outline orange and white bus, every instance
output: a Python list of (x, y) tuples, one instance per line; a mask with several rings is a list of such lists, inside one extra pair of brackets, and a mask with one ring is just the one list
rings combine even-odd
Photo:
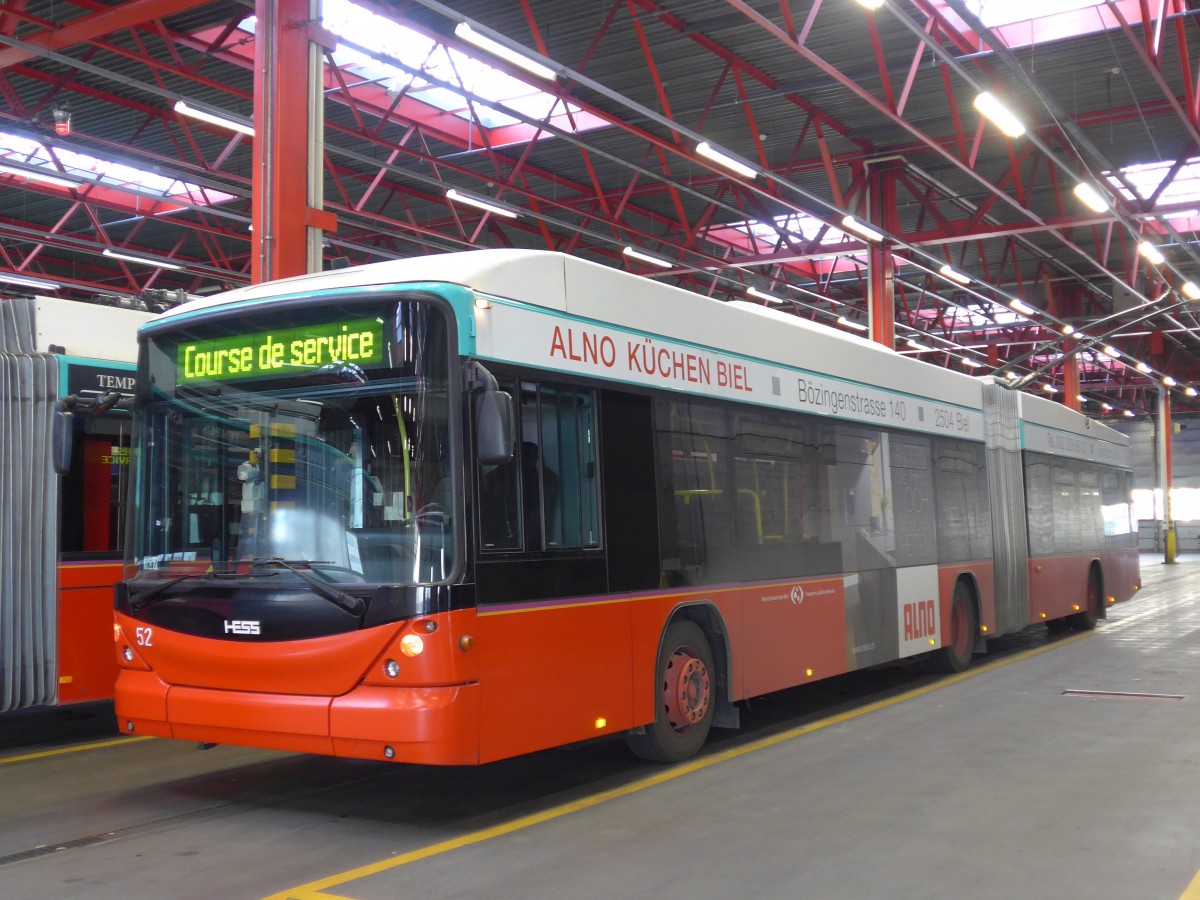
[(741, 302), (723, 303), (556, 252), (486, 250), (367, 265), (242, 289), (182, 306), (141, 328), (127, 581), (117, 586), (118, 721), (125, 732), (414, 763), (477, 764), (603, 735), (622, 733), (639, 756), (670, 761), (696, 753), (712, 727), (736, 727), (741, 700), (866, 667), (924, 654), (951, 671), (965, 668), (991, 637), (1044, 621), (1088, 628), (1139, 587), (1128, 439), (1055, 403), (912, 360), (861, 339)]
[[(112, 591), (121, 574), (131, 419), (128, 413), (109, 408), (120, 395), (132, 398), (137, 329), (151, 314), (46, 297), (0, 299), (0, 711), (111, 698), (117, 671), (112, 650)], [(56, 418), (74, 439), (60, 442), (67, 455), (57, 472), (52, 457), (52, 435), (58, 406), (76, 411)]]

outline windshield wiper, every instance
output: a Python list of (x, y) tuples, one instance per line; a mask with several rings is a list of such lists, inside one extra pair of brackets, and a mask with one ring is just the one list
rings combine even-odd
[(134, 596), (130, 596), (129, 605), (132, 612), (137, 612), (171, 588), (183, 581), (196, 578), (210, 579), (214, 576), (209, 572), (189, 573), (161, 583), (145, 592)]
[(354, 615), (361, 615), (365, 609), (365, 602), (360, 598), (333, 588), (330, 584), (302, 570), (299, 566), (311, 566), (318, 563), (297, 560), (290, 561), (277, 557), (271, 558), (258, 558), (251, 561), (254, 566), (278, 566), (295, 574), (312, 587), (317, 594)]

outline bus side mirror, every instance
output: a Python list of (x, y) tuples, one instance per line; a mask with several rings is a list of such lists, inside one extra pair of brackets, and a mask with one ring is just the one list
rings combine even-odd
[(60, 403), (55, 406), (52, 423), (52, 464), (56, 473), (60, 475), (66, 475), (70, 468), (73, 450), (73, 413)]
[(476, 440), (478, 463), (485, 465), (498, 465), (511, 461), (513, 454), (514, 419), (512, 397), (506, 392), (498, 390), (486, 390), (479, 393), (476, 400)]

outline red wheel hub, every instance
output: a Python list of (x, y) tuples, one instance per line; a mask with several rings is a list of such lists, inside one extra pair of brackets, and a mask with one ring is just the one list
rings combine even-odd
[(704, 719), (711, 701), (710, 674), (704, 662), (695, 656), (685, 647), (680, 647), (673, 652), (667, 663), (664, 680), (663, 698), (666, 709), (668, 723), (675, 732), (682, 734), (689, 732)]

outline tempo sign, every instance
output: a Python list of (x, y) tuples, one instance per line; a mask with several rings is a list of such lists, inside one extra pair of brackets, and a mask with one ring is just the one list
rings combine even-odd
[(179, 344), (177, 351), (177, 382), (182, 384), (195, 382), (306, 373), (329, 364), (375, 365), (383, 361), (383, 324), (379, 319), (370, 318), (344, 322), (325, 323)]

